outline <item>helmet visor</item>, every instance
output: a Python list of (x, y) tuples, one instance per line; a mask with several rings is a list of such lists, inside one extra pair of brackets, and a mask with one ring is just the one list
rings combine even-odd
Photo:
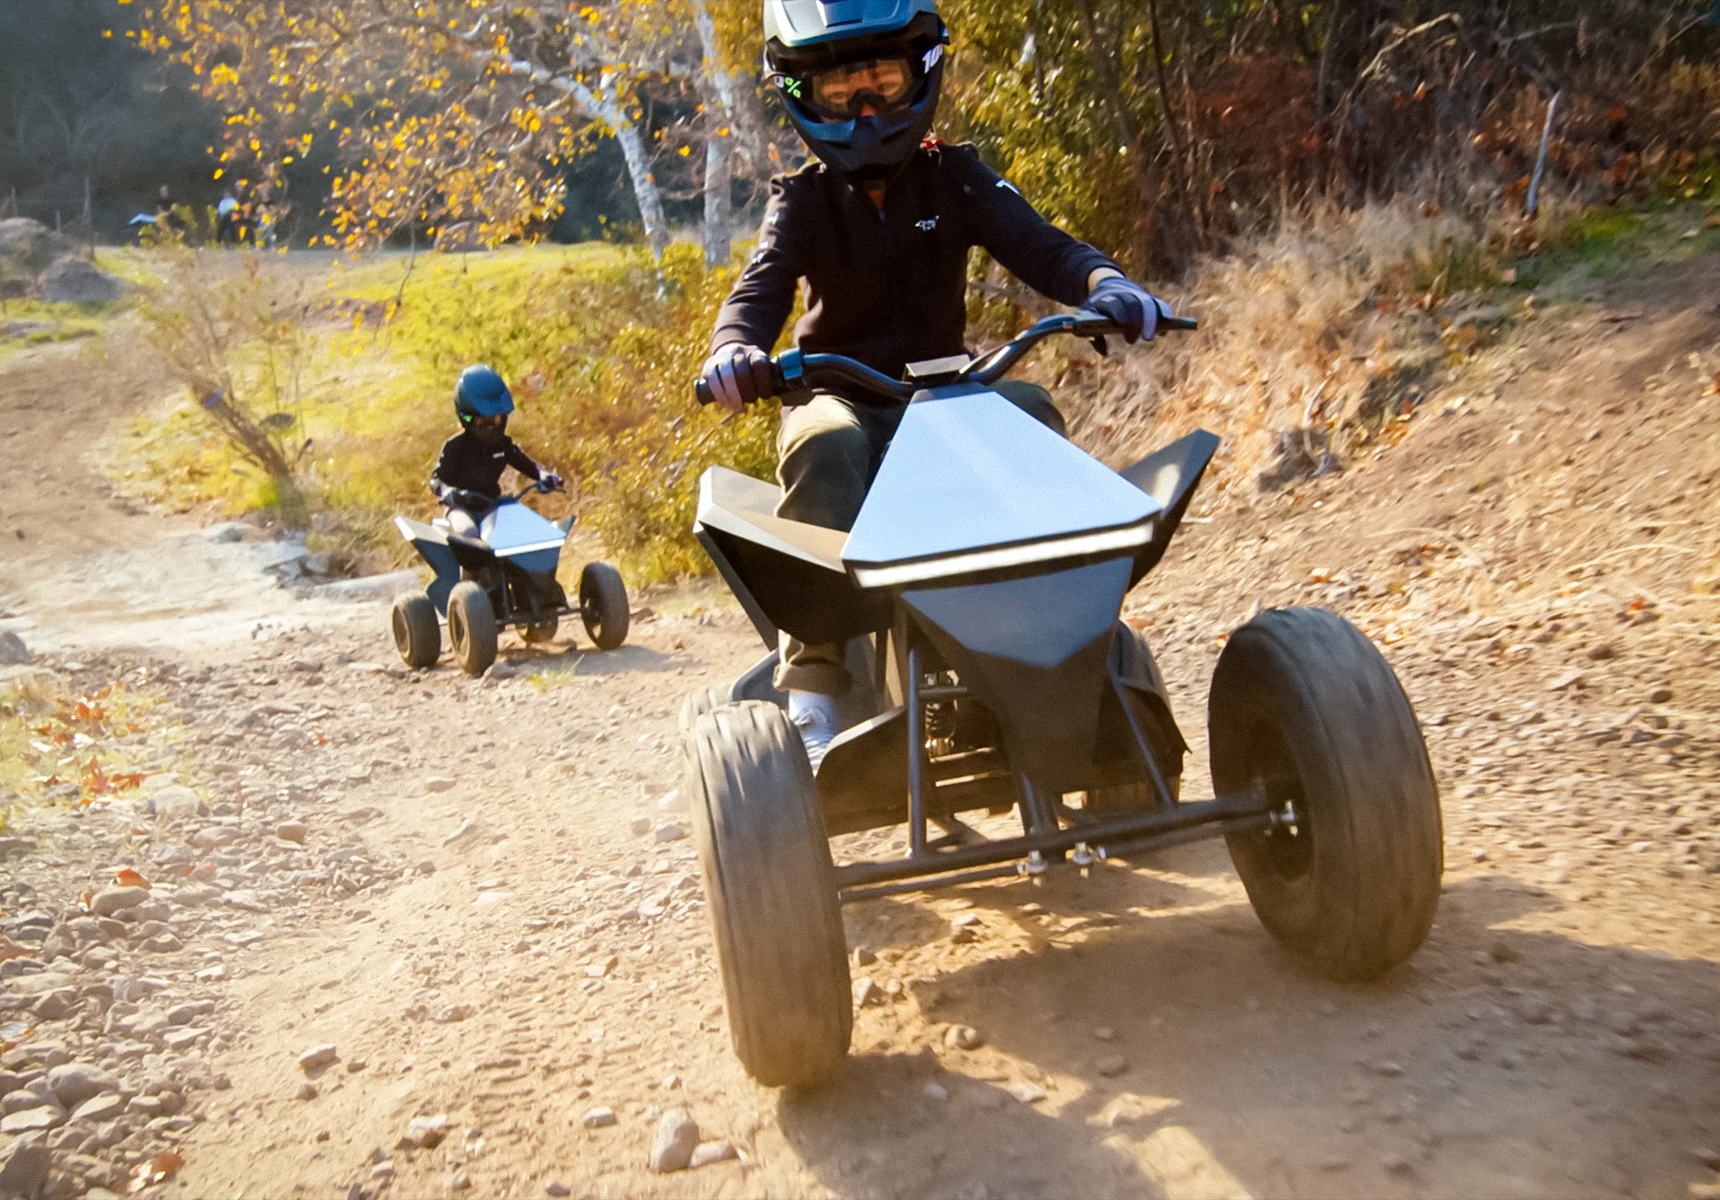
[(868, 106), (880, 115), (910, 103), (918, 81), (914, 59), (905, 55), (858, 60), (784, 79), (784, 89), (820, 116), (833, 121), (846, 121), (859, 117)]

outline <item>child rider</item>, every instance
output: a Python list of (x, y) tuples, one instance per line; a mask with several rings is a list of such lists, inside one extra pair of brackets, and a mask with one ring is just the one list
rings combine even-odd
[[(897, 379), (908, 363), (964, 353), (968, 251), (976, 244), (1047, 298), (1097, 312), (1119, 325), (1127, 342), (1154, 336), (1161, 309), (1155, 298), (1127, 279), (1111, 258), (1047, 223), (1011, 185), (984, 164), (972, 145), (946, 145), (931, 135), (949, 37), (932, 0), (859, 0), (841, 5), (765, 0), (766, 74), (818, 162), (773, 180), (756, 252), (719, 313), (702, 376), (719, 403), (733, 412), (770, 391), (768, 355), (792, 309), (797, 285), (804, 289), (807, 311), (794, 330), (801, 351), (843, 354)], [(850, 531), (905, 407), (897, 401), (820, 391), (783, 411), (779, 439), (780, 516), (841, 531)], [(835, 699), (851, 685), (841, 645), (807, 645), (783, 633), (776, 677), (815, 769), (839, 728)], [(1063, 420), (1043, 387), (1007, 380), (993, 390), (1062, 433)]]
[(559, 475), (542, 470), (506, 433), (508, 414), (514, 410), (512, 396), (500, 375), (486, 365), (471, 365), (460, 373), (455, 392), (455, 412), (463, 429), (445, 442), (428, 485), (446, 509), (450, 530), (457, 535), (478, 537), (478, 520), (492, 509), (500, 496), (500, 479), (507, 466), (555, 491), (563, 486)]

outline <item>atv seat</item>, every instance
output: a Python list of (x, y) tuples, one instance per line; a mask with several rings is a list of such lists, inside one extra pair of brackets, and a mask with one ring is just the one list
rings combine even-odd
[(722, 467), (711, 467), (701, 478), (695, 535), (712, 558), (768, 647), (776, 649), (779, 628), (808, 643), (836, 642), (889, 626), (888, 597), (863, 593), (851, 580), (840, 558), (847, 534), (775, 516), (775, 509), (781, 497), (780, 487)]

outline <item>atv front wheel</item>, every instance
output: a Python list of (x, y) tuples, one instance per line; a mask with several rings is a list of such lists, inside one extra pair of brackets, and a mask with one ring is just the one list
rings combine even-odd
[(433, 666), (441, 654), (440, 628), (433, 603), (423, 591), (397, 595), (391, 609), (391, 629), (395, 646), (406, 666), (417, 669)]
[(1258, 917), (1279, 942), (1309, 957), (1327, 977), (1348, 981), (1370, 980), (1408, 959), (1423, 942), (1435, 917), (1443, 866), (1442, 827), (1437, 788), (1414, 711), (1393, 671), (1369, 640), (1343, 618), (1317, 608), (1292, 608), (1265, 612), (1231, 634), (1215, 670), (1209, 698), (1210, 761), (1215, 790), (1223, 795), (1262, 785), (1273, 808), (1293, 819), (1291, 824), (1229, 837), (1230, 853)]
[(624, 583), (617, 569), (604, 562), (593, 562), (586, 565), (581, 572), (579, 590), (580, 613), (585, 629), (596, 647), (605, 651), (617, 648), (626, 640), (630, 622), (629, 601)]
[(455, 586), (449, 596), (447, 614), (450, 641), (456, 663), (468, 675), (479, 676), (494, 662), (497, 655), (498, 631), (493, 607), (487, 592), (477, 582), (463, 581)]
[(840, 1068), (851, 1040), (852, 1006), (845, 940), (823, 814), (801, 737), (781, 708), (760, 700), (718, 707), (697, 717), (687, 741), (687, 789), (718, 954), (733, 1048), (749, 1074), (766, 1086), (814, 1085), (828, 1080)]

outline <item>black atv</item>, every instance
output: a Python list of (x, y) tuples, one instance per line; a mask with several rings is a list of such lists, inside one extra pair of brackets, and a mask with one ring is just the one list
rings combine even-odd
[[(1443, 868), (1441, 814), (1426, 747), (1408, 697), (1376, 648), (1344, 618), (1312, 607), (1265, 611), (1228, 636), (1206, 700), (1214, 797), (1189, 800), (1179, 794), (1186, 746), (1148, 644), (1119, 618), (1124, 597), (1160, 560), (1220, 439), (1198, 431), (1115, 473), (987, 388), (1052, 333), (1102, 340), (1117, 328), (1088, 312), (1047, 317), (979, 361), (937, 361), (898, 382), (842, 356), (787, 352), (774, 359), (778, 395), (817, 384), (909, 403), (853, 530), (846, 534), (775, 517), (779, 488), (719, 467), (703, 476), (695, 532), (772, 652), (726, 689), (690, 695), (681, 712), (691, 804), (737, 1055), (765, 1085), (817, 1084), (838, 1069), (849, 1046), (852, 1002), (840, 903), (1141, 854), (1198, 839), (1224, 837), (1257, 915), (1275, 937), (1334, 979), (1367, 980), (1408, 959), (1433, 923)], [(772, 679), (780, 630), (810, 643), (846, 642), (857, 683), (841, 701), (846, 724), (815, 773)], [(906, 824), (906, 855), (833, 865), (830, 836)], [(1019, 812), (1020, 836), (984, 838), (963, 816)]]

